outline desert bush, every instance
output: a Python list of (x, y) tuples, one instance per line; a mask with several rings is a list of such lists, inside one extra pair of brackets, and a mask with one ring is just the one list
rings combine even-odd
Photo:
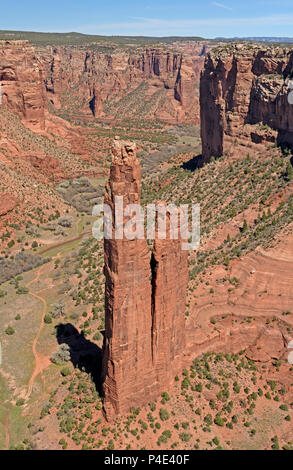
[(22, 398), (21, 398), (17, 400), (16, 405), (17, 406), (22, 406), (25, 402), (26, 401)]
[(14, 334), (15, 332), (15, 330), (10, 326), (8, 326), (5, 331), (6, 334), (9, 335), (9, 336)]
[(51, 312), (50, 312), (52, 317), (55, 318), (60, 318), (60, 317), (65, 315), (65, 303), (62, 301), (58, 303), (52, 305)]
[(57, 224), (53, 222), (49, 222), (43, 226), (44, 231), (45, 230), (54, 231), (57, 229)]
[(64, 367), (61, 371), (61, 375), (65, 377), (71, 374), (71, 371), (69, 367)]
[(188, 442), (192, 436), (191, 434), (187, 433), (181, 433), (179, 436), (182, 441), (184, 442)]
[(61, 225), (63, 227), (68, 228), (72, 227), (73, 223), (73, 218), (70, 216), (61, 216), (57, 221), (58, 225)]
[(0, 258), (0, 284), (5, 282), (11, 279), (24, 272), (29, 271), (46, 263), (51, 260), (48, 258), (44, 258), (39, 255), (35, 255), (25, 252), (20, 252), (15, 255), (14, 259), (7, 259), (3, 257)]
[(170, 416), (169, 415), (168, 411), (166, 409), (162, 408), (161, 408), (159, 413), (160, 417), (161, 420), (164, 421), (168, 420)]
[(16, 294), (21, 295), (26, 294), (30, 291), (29, 290), (27, 287), (21, 286), (16, 290)]
[(54, 233), (55, 236), (65, 236), (66, 234), (66, 233), (61, 226), (58, 226)]
[(70, 355), (70, 348), (66, 343), (62, 343), (57, 350), (51, 356), (51, 361), (56, 364), (62, 364), (62, 363), (70, 361), (71, 356)]
[(40, 237), (40, 232), (39, 228), (33, 225), (31, 225), (26, 228), (26, 233), (31, 236), (36, 237)]

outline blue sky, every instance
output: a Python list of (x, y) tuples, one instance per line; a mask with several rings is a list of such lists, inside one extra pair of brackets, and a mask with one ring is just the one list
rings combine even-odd
[(75, 31), (88, 34), (166, 36), (172, 35), (213, 37), (222, 36), (226, 37), (243, 36), (293, 36), (293, 0), (245, 0), (241, 1), (231, 0), (145, 0), (144, 4), (131, 0), (114, 1), (80, 0), (51, 0), (47, 2), (40, 0), (12, 0), (7, 2), (2, 0), (0, 10), (0, 29), (7, 29), (33, 31), (62, 32)]

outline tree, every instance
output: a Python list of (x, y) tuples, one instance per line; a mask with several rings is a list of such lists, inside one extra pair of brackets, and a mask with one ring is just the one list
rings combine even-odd
[(243, 225), (242, 232), (246, 232), (248, 228), (248, 225), (246, 220), (245, 218)]
[(58, 350), (53, 353), (51, 357), (51, 361), (56, 364), (62, 364), (62, 363), (70, 361), (71, 356), (70, 353), (70, 347), (65, 343), (63, 343), (59, 346)]
[(47, 314), (46, 314), (44, 318), (44, 322), (47, 324), (48, 324), (52, 323), (52, 319), (51, 315)]
[(288, 162), (286, 171), (285, 176), (288, 181), (292, 181), (293, 179), (293, 167), (290, 159)]
[(6, 334), (8, 335), (12, 335), (16, 332), (15, 331), (11, 326), (8, 326), (5, 331)]
[(161, 408), (159, 413), (160, 417), (161, 420), (164, 421), (168, 420), (170, 416), (169, 415), (168, 411), (165, 409)]

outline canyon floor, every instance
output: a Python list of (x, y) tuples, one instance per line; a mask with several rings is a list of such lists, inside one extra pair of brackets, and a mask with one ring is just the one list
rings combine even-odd
[[(2, 351), (1, 386), (1, 446), (14, 448), (133, 449), (151, 448), (206, 449), (220, 448), (249, 449), (292, 448), (292, 369), (284, 352), (284, 342), (292, 340), (293, 322), (291, 286), (292, 282), (292, 184), (283, 178), (285, 160), (278, 148), (271, 146), (252, 157), (223, 158), (198, 168), (190, 169), (198, 157), (189, 152), (167, 158), (162, 162), (153, 160), (151, 169), (144, 174), (143, 201), (150, 202), (154, 197), (175, 202), (197, 201), (201, 203), (202, 219), (202, 239), (199, 251), (189, 255), (190, 276), (186, 321), (187, 332), (195, 322), (198, 348), (186, 351), (186, 368), (179, 377), (174, 378), (174, 387), (164, 393), (160, 399), (110, 424), (104, 421), (98, 390), (98, 376), (104, 324), (104, 309), (103, 246), (90, 235), (94, 217), (68, 205), (65, 213), (70, 219), (70, 227), (59, 226), (60, 212), (51, 216), (51, 231), (44, 215), (33, 216), (25, 229), (10, 227), (13, 234), (4, 241), (14, 239), (16, 243), (5, 251), (10, 259), (23, 248), (33, 256), (39, 255), (44, 263), (13, 277), (8, 269), (9, 279), (1, 285), (1, 311)], [(63, 341), (71, 348), (71, 361), (58, 365), (49, 359)], [(228, 331), (235, 336), (237, 353), (223, 349), (222, 337)], [(258, 327), (261, 333), (256, 341), (248, 339)], [(70, 182), (60, 184), (67, 192), (74, 183)], [(276, 217), (277, 224), (267, 224), (266, 219)], [(243, 231), (244, 219), (248, 226)]]

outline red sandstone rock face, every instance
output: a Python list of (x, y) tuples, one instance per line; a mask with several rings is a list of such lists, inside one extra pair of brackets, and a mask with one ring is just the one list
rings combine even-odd
[(188, 276), (187, 251), (183, 251), (181, 247), (181, 240), (174, 240), (170, 239), (170, 233), (168, 229), (166, 240), (158, 239), (158, 233), (154, 245), (151, 262), (152, 270), (152, 315), (153, 319), (152, 330), (152, 346), (153, 362), (155, 366), (156, 376), (162, 390), (170, 385), (181, 368), (181, 363), (182, 355), (185, 349), (185, 321), (186, 293), (188, 282)]
[[(132, 52), (125, 52), (120, 50), (104, 53), (87, 49), (82, 47), (48, 47), (39, 51), (39, 56), (46, 69), (46, 85), (48, 99), (54, 104), (56, 108), (60, 108), (66, 94), (69, 90), (71, 97), (78, 97), (83, 103), (83, 112), (93, 113), (96, 118), (102, 117), (106, 114), (108, 118), (131, 117), (138, 112), (143, 101), (150, 106), (144, 106), (142, 110), (146, 117), (155, 118), (173, 122), (199, 122), (199, 83), (200, 73), (204, 64), (204, 57), (201, 53), (202, 44), (185, 53), (168, 52), (164, 49), (158, 48)], [(119, 101), (127, 97), (126, 101)]]
[[(185, 344), (185, 309), (188, 272), (187, 267), (187, 252), (182, 252), (180, 240), (167, 240), (156, 240), (151, 263), (146, 240), (105, 240), (105, 275), (106, 279), (105, 302), (106, 321), (103, 354), (102, 377), (104, 396), (104, 409), (107, 419), (121, 413), (127, 413), (130, 408), (143, 405), (168, 388), (181, 366), (180, 358)], [(106, 187), (105, 203), (111, 206), (113, 217), (113, 228), (115, 223), (115, 196), (124, 196), (124, 204), (133, 203), (140, 203), (140, 166), (136, 156), (135, 145), (116, 140), (112, 151), (113, 157), (109, 181)]]
[(17, 201), (14, 196), (8, 193), (2, 193), (0, 196), (0, 216), (2, 216), (7, 214), (10, 212), (16, 207)]
[[(105, 399), (104, 407), (107, 418), (128, 411), (133, 406), (147, 401), (153, 393), (154, 377), (152, 370), (151, 337), (151, 286), (149, 276), (149, 260), (148, 249), (146, 240), (105, 240), (105, 268), (106, 284), (105, 299), (106, 321), (103, 354), (103, 369), (102, 376)], [(106, 188), (105, 203), (111, 206), (114, 214), (114, 201), (115, 195), (123, 196), (125, 203), (140, 203), (140, 166), (136, 157), (135, 146), (128, 144), (121, 144), (116, 140), (113, 151), (113, 160), (110, 172), (110, 179)], [(113, 216), (113, 227), (115, 218)]]
[[(288, 83), (293, 64), (293, 54), (286, 49), (276, 48), (260, 49), (256, 46), (233, 45), (228, 48), (210, 52), (206, 58), (205, 67), (201, 77), (200, 90), (201, 118), (201, 131), (203, 155), (208, 160), (211, 156), (218, 157), (229, 150), (229, 145), (236, 139), (257, 142), (265, 140), (273, 141), (276, 136), (280, 142), (293, 146), (293, 107), (288, 102)], [(258, 132), (253, 125), (258, 123), (266, 124), (276, 131), (275, 134), (269, 133), (267, 140), (262, 132), (258, 137)]]
[(0, 81), (2, 85), (2, 105), (7, 106), (11, 111), (16, 113), (28, 124), (33, 128), (45, 129), (45, 117), (46, 101), (44, 81), (44, 73), (43, 66), (36, 57), (34, 49), (30, 45), (28, 41), (0, 41)]

